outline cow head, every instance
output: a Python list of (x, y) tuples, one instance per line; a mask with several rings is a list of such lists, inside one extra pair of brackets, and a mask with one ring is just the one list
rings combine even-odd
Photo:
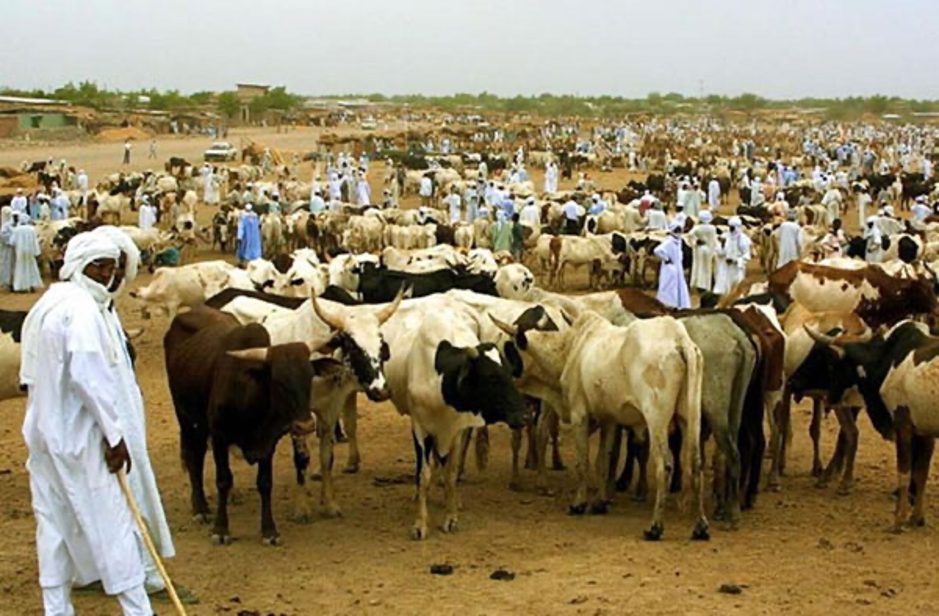
[(499, 268), (494, 277), (494, 281), (498, 295), (503, 298), (508, 299), (525, 299), (528, 295), (534, 284), (535, 279), (531, 271), (523, 265), (519, 264), (509, 264)]
[(554, 353), (552, 349), (557, 350), (563, 339), (558, 326), (541, 305), (526, 309), (516, 320), (514, 324), (508, 324), (489, 314), (490, 318), (497, 327), (510, 336), (511, 340), (504, 345), (503, 352), (512, 365), (515, 375), (525, 389), (540, 385), (556, 388), (565, 356)]
[(241, 363), (241, 373), (245, 389), (238, 394), (241, 400), (253, 400), (252, 393), (266, 391), (269, 396), (269, 403), (259, 405), (267, 411), (256, 416), (257, 427), (242, 448), (246, 459), (253, 463), (270, 455), (279, 439), (288, 431), (296, 435), (308, 434), (314, 428), (314, 421), (309, 405), (311, 384), (314, 372), (309, 360), (310, 353), (321, 349), (328, 343), (328, 339), (311, 347), (303, 343), (293, 343), (228, 351), (228, 355)]
[(479, 412), (487, 424), (503, 421), (513, 428), (519, 428), (524, 425), (525, 407), (524, 402), (513, 381), (513, 368), (510, 361), (492, 343), (484, 343), (471, 347), (457, 347), (445, 340), (438, 344), (435, 354), (434, 363), (435, 370), (442, 378), (442, 395), (445, 402), (460, 412)]
[[(896, 338), (889, 343), (883, 336), (874, 336), (869, 329), (861, 334), (845, 334), (839, 335), (823, 334), (805, 325), (805, 330), (817, 344), (812, 354), (820, 347), (827, 349), (827, 355), (822, 352), (821, 360), (835, 365), (828, 368), (829, 372), (839, 375), (852, 385), (856, 384), (865, 401), (867, 411), (875, 428), (886, 438), (891, 438), (894, 432), (892, 416), (881, 398), (880, 389), (897, 353), (902, 351), (903, 344), (897, 344)], [(888, 334), (888, 338), (893, 338), (893, 334)], [(906, 337), (906, 332), (901, 336)]]
[(400, 304), (403, 294), (403, 289), (397, 295), (392, 303), (375, 310), (333, 310), (319, 303), (315, 295), (310, 298), (316, 315), (330, 327), (338, 331), (333, 338), (332, 344), (341, 354), (342, 361), (353, 372), (367, 396), (374, 401), (382, 401), (389, 398), (390, 393), (383, 369), (385, 363), (390, 357), (389, 347), (381, 335), (380, 326), (392, 316)]

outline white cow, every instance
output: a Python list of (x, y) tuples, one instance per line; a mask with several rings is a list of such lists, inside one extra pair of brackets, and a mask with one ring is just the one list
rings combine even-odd
[[(590, 419), (601, 424), (601, 451), (609, 451), (615, 426), (634, 427), (648, 439), (657, 487), (651, 527), (643, 534), (647, 540), (659, 540), (664, 529), (662, 516), (672, 468), (672, 460), (668, 445), (668, 431), (676, 424), (682, 427), (682, 466), (686, 473), (685, 501), (694, 493), (697, 500), (697, 519), (692, 539), (708, 539), (708, 523), (704, 512), (702, 467), (699, 444), (701, 420), (702, 355), (679, 321), (671, 317), (638, 320), (626, 327), (614, 326), (595, 313), (585, 312), (567, 328), (551, 331), (529, 328), (520, 338), (516, 327), (496, 319), (494, 323), (516, 339), (512, 349), (521, 355), (525, 374), (541, 383), (563, 401), (562, 418), (573, 425), (577, 452), (577, 490), (570, 508), (571, 513), (582, 514), (587, 510), (587, 498)], [(601, 462), (598, 466), (598, 496), (592, 507), (592, 511), (603, 512), (608, 507), (607, 480), (609, 465)]]

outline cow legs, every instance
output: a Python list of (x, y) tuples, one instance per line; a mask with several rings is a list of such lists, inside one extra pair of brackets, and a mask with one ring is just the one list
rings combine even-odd
[(412, 428), (416, 457), (417, 511), (416, 518), (410, 533), (412, 539), (417, 540), (425, 539), (428, 535), (428, 522), (427, 497), (432, 478), (430, 465), (433, 458), (432, 454), (434, 439), (430, 436), (424, 438), (418, 435), (416, 426)]
[(334, 427), (325, 422), (318, 422), (317, 427), (319, 442), (319, 456), (321, 479), (321, 502), (324, 513), (327, 517), (341, 517), (341, 508), (335, 503), (333, 477), (334, 454), (333, 431)]
[(614, 442), (614, 432), (618, 432), (620, 426), (604, 421), (600, 426), (600, 432), (596, 463), (596, 470), (598, 485), (597, 496), (590, 509), (591, 514), (607, 514), (610, 502), (608, 481), (611, 474), (612, 450)]
[(843, 465), (844, 469), (838, 491), (842, 495), (849, 494), (854, 485), (853, 474), (858, 444), (859, 431), (856, 422), (859, 409), (847, 408), (837, 408), (836, 415), (840, 425), (840, 433), (844, 435), (844, 448)]
[(292, 520), (298, 523), (309, 523), (312, 519), (312, 510), (310, 504), (310, 498), (306, 475), (310, 460), (310, 454), (306, 436), (291, 435), (291, 439), (293, 450), (294, 465), (296, 472), (297, 485), (294, 498)]
[(574, 434), (576, 454), (575, 472), (577, 485), (575, 495), (569, 509), (570, 515), (581, 515), (587, 511), (587, 487), (589, 471), (589, 421), (584, 411), (576, 413), (571, 409), (572, 415), (579, 418), (572, 425)]
[(546, 419), (552, 447), (552, 470), (559, 471), (567, 470), (560, 455), (559, 443), (560, 421), (560, 416), (553, 410), (549, 406)]
[(785, 405), (779, 400), (775, 404), (768, 402), (770, 422), (770, 442), (771, 464), (767, 484), (767, 489), (778, 491), (780, 487), (780, 478), (784, 467), (786, 422), (786, 413), (784, 409)]
[(521, 485), (519, 467), (519, 455), (523, 436), (521, 428), (512, 429), (511, 439), (512, 457), (512, 467), (509, 489), (516, 491), (521, 491)]
[(193, 430), (193, 434), (181, 430), (181, 456), (189, 476), (191, 488), (191, 504), (193, 519), (204, 523), (208, 522), (208, 517), (210, 512), (204, 490), (203, 482), (205, 457), (207, 449), (207, 436), (203, 430)]
[(356, 394), (352, 393), (346, 400), (343, 409), (343, 421), (345, 426), (348, 443), (348, 450), (346, 466), (343, 469), (343, 473), (352, 474), (359, 472), (361, 462), (361, 458), (358, 445), (357, 432), (357, 417)]
[(440, 456), (439, 460), (443, 468), (446, 512), (444, 521), (440, 529), (447, 534), (457, 531), (460, 503), (457, 488), (458, 466), (455, 454), (461, 438), (458, 434), (448, 446), (447, 453)]
[(652, 524), (649, 529), (643, 532), (644, 539), (651, 541), (659, 540), (664, 532), (664, 525), (662, 520), (666, 497), (671, 481), (673, 462), (671, 452), (668, 445), (668, 437), (666, 427), (649, 425), (648, 439), (651, 458), (653, 462), (656, 480), (656, 492), (653, 510)]
[(262, 542), (266, 545), (278, 545), (281, 541), (273, 518), (271, 498), (273, 479), (272, 474), (272, 463), (273, 453), (271, 455), (259, 461), (256, 482), (256, 486), (261, 499), (261, 522)]
[(824, 408), (821, 400), (813, 399), (813, 407), (811, 420), (809, 428), (809, 434), (812, 441), (813, 451), (813, 455), (811, 475), (814, 477), (818, 477), (822, 475), (822, 466), (820, 452), (821, 422)]
[(228, 499), (233, 483), (233, 477), (230, 469), (227, 444), (218, 439), (213, 439), (212, 448), (216, 469), (217, 511), (213, 528), (213, 540), (220, 545), (231, 543), (227, 510)]
[(616, 482), (616, 490), (620, 492), (626, 492), (631, 484), (635, 465), (637, 460), (638, 452), (635, 435), (631, 428), (623, 428), (626, 434), (625, 447), (625, 458), (623, 468), (619, 477)]
[(913, 486), (915, 490), (913, 510), (909, 520), (909, 526), (925, 526), (924, 510), (926, 485), (930, 466), (934, 450), (935, 442), (933, 437), (922, 436), (916, 435), (913, 439), (912, 476)]
[(897, 411), (895, 417), (895, 425), (896, 435), (895, 439), (898, 475), (897, 480), (897, 500), (893, 530), (900, 533), (903, 525), (909, 514), (909, 488), (913, 455), (913, 445), (914, 439), (913, 430), (909, 415), (909, 410), (901, 407)]
[[(719, 455), (715, 455), (715, 468), (722, 467), (720, 471), (720, 490), (719, 507), (723, 506), (725, 515), (732, 528), (736, 528), (739, 521), (741, 509), (740, 500), (741, 456), (735, 440), (726, 428), (715, 431), (715, 440), (717, 444), (717, 451)], [(715, 484), (718, 484), (718, 472), (715, 470)], [(718, 457), (722, 459), (722, 464), (717, 464)]]
[(543, 404), (542, 412), (538, 414), (535, 424), (536, 463), (537, 465), (536, 490), (539, 494), (546, 495), (552, 495), (548, 487), (546, 458), (548, 435), (549, 429), (547, 407)]

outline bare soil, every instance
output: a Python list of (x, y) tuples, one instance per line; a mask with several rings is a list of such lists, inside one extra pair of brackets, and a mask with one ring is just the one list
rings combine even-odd
[[(715, 525), (710, 543), (689, 542), (692, 520), (669, 505), (663, 542), (642, 542), (641, 532), (648, 524), (652, 506), (619, 494), (608, 516), (569, 517), (566, 512), (573, 480), (571, 471), (553, 472), (549, 478), (557, 496), (536, 496), (532, 473), (525, 473), (526, 490), (509, 491), (510, 439), (505, 427), (494, 428), (490, 467), (480, 474), (472, 465), (461, 488), (464, 505), (459, 533), (447, 535), (434, 528), (427, 542), (411, 542), (407, 533), (413, 518), (413, 454), (408, 419), (400, 417), (390, 403), (374, 404), (360, 397), (359, 431), (364, 461), (359, 475), (337, 475), (337, 494), (345, 516), (302, 525), (288, 519), (294, 481), (289, 445), (282, 442), (275, 463), (275, 513), (284, 544), (265, 548), (259, 540), (259, 503), (254, 488), (254, 469), (236, 459), (233, 464), (237, 496), (230, 513), (235, 543), (224, 548), (211, 545), (208, 528), (190, 520), (188, 482), (179, 463), (177, 426), (167, 388), (161, 347), (167, 319), (140, 320), (133, 299), (125, 298), (120, 306), (126, 328), (147, 327), (137, 341), (137, 370), (147, 407), (150, 453), (179, 553), (168, 565), (172, 575), (201, 598), (190, 614), (304, 614), (415, 613), (704, 614), (920, 614), (933, 613), (938, 599), (936, 505), (927, 506), (928, 527), (897, 535), (887, 532), (892, 516), (895, 473), (892, 444), (880, 440), (863, 417), (854, 493), (837, 497), (834, 487), (819, 490), (810, 474), (809, 408), (799, 405), (794, 412), (795, 435), (782, 492), (762, 492), (755, 509), (745, 514), (737, 532)], [(41, 614), (34, 537), (21, 428), (25, 400), (0, 402), (0, 598), (0, 614)], [(0, 151), (0, 166), (47, 155), (63, 156), (97, 175), (119, 167), (121, 144), (86, 144)], [(204, 139), (160, 140), (161, 161), (171, 154), (195, 159), (208, 144)], [(80, 614), (117, 614), (117, 603), (101, 595), (75, 595), (75, 605)], [(312, 132), (303, 129), (284, 135), (253, 133), (276, 147), (312, 147)], [(39, 296), (3, 294), (0, 303), (4, 309), (27, 309)], [(822, 429), (826, 456), (834, 445), (837, 423), (830, 417)], [(434, 490), (431, 514), (434, 521), (442, 519), (442, 490)], [(563, 460), (572, 468), (573, 448), (562, 430)], [(491, 581), (490, 574), (500, 568), (516, 573), (512, 581)], [(431, 575), (433, 564), (452, 564), (452, 576)], [(603, 184), (621, 186), (623, 173), (600, 175)], [(215, 467), (207, 462), (206, 485), (211, 496)], [(142, 148), (136, 148), (134, 168), (147, 167)], [(739, 585), (740, 595), (718, 592), (723, 584)], [(344, 462), (346, 445), (337, 446), (337, 468)], [(160, 614), (173, 613), (170, 604), (156, 603)]]

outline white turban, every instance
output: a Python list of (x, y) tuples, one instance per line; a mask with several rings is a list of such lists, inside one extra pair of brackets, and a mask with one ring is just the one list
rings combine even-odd
[(699, 213), (699, 218), (701, 222), (706, 224), (712, 222), (713, 218), (712, 213), (708, 210), (704, 210)]
[(128, 235), (115, 226), (106, 225), (95, 228), (92, 233), (103, 235), (112, 241), (118, 248), (122, 252), (126, 255), (125, 274), (124, 279), (125, 283), (133, 282), (137, 275), (140, 258), (140, 251)]
[(729, 219), (728, 224), (731, 228), (739, 228), (742, 226), (742, 222), (741, 218), (737, 216), (734, 216)]
[(99, 259), (119, 259), (120, 249), (107, 235), (90, 232), (84, 232), (76, 235), (68, 242), (64, 257), (64, 264), (60, 270), (59, 276), (61, 280), (69, 280), (78, 273), (82, 272), (88, 264)]

